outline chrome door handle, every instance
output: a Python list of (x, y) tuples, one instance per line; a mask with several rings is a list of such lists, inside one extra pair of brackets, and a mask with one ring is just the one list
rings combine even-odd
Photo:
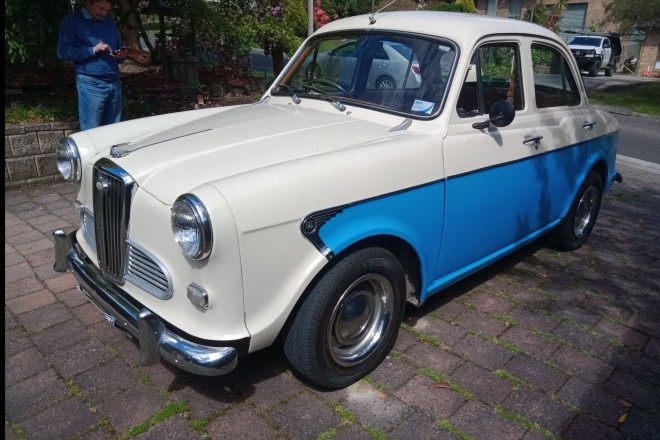
[(528, 144), (533, 142), (536, 149), (540, 148), (539, 147), (539, 141), (544, 137), (540, 135), (536, 135), (538, 136), (533, 137), (523, 140), (523, 144)]
[(589, 129), (594, 128), (592, 127), (598, 123), (595, 121), (588, 121), (584, 123), (583, 126), (584, 129)]

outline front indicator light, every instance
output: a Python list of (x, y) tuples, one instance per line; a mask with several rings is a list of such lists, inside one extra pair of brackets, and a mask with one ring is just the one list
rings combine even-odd
[(187, 286), (187, 297), (194, 305), (205, 308), (208, 308), (208, 295), (206, 291), (198, 285), (192, 283)]

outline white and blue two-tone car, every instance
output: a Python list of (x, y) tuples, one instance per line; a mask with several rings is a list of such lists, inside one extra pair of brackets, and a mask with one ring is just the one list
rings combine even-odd
[[(575, 250), (587, 240), (597, 219), (603, 194), (620, 178), (615, 166), (618, 125), (610, 115), (589, 105), (575, 60), (565, 43), (552, 32), (527, 22), (455, 13), (412, 11), (357, 16), (328, 23), (305, 41), (260, 101), (253, 104), (191, 111), (133, 120), (76, 133), (62, 140), (57, 151), (58, 166), (64, 177), (81, 183), (76, 203), (82, 223), (76, 232), (54, 231), (57, 271), (72, 271), (83, 291), (113, 324), (137, 338), (143, 365), (163, 360), (200, 375), (222, 375), (237, 367), (239, 357), (279, 342), (295, 373), (309, 383), (329, 389), (342, 388), (362, 378), (380, 364), (394, 345), (407, 302), (418, 306), (448, 286), (542, 236), (558, 249)], [(416, 63), (420, 81), (397, 81), (397, 87), (379, 88), (369, 79), (382, 46), (405, 46), (411, 66)], [(337, 84), (313, 67), (318, 55), (348, 41), (356, 41), (355, 63), (332, 75), (343, 83)]]

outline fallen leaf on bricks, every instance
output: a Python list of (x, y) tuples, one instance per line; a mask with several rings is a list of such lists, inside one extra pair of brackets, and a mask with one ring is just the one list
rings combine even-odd
[(432, 385), (433, 388), (451, 388), (451, 385), (447, 382), (445, 381), (441, 381), (443, 382), (437, 382)]

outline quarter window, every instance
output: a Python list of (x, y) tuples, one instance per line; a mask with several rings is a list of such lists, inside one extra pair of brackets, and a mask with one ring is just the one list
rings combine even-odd
[(520, 71), (520, 53), (519, 46), (515, 43), (495, 43), (481, 46), (474, 54), (471, 60), (471, 65), (460, 93), (457, 105), (457, 111), (460, 117), (468, 117), (478, 115), (487, 114), (495, 103), (506, 99), (513, 104), (515, 110), (521, 110), (524, 105), (522, 86), (522, 79)]
[(534, 70), (534, 83), (536, 104), (537, 108), (544, 108), (560, 106), (575, 106), (580, 104), (580, 96), (575, 78), (565, 57), (556, 49), (546, 45), (540, 44), (532, 44), (532, 59)]

